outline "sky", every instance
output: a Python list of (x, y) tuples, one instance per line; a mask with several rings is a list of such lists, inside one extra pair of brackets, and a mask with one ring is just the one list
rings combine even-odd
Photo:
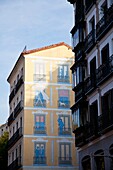
[(9, 99), (10, 89), (8, 84), (7, 79), (14, 65), (20, 54), (23, 50), (26, 45), (28, 50), (33, 49), (49, 45), (56, 43), (63, 42), (63, 41), (71, 46), (71, 36), (70, 32), (73, 26), (73, 6), (66, 0), (10, 0), (0, 0), (0, 74), (0, 94), (1, 92), (0, 101), (0, 125), (6, 122), (8, 118), (9, 114)]

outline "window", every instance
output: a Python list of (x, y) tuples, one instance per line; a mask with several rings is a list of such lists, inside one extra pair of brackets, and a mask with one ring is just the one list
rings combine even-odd
[(16, 124), (16, 130), (18, 130), (18, 121)]
[(108, 63), (109, 55), (109, 43), (105, 46), (104, 47), (101, 51), (102, 64), (106, 64), (107, 61)]
[(45, 71), (45, 65), (41, 63), (36, 63), (35, 65), (35, 69), (34, 80), (37, 81), (45, 81), (45, 76), (46, 78)]
[(15, 132), (15, 127), (13, 125), (13, 135)]
[(21, 70), (21, 76), (23, 76), (23, 67)]
[(72, 163), (71, 160), (72, 162), (71, 153), (71, 144), (69, 143), (60, 143), (59, 146), (59, 164), (71, 164)]
[(113, 104), (113, 89), (110, 90), (104, 94), (104, 97), (103, 95), (101, 99), (102, 107), (101, 105), (102, 109), (103, 122), (103, 126), (106, 128), (111, 125), (112, 125), (112, 123), (113, 121), (110, 120), (113, 120), (113, 116), (112, 117), (113, 110), (113, 106), (112, 108)]
[(35, 143), (35, 151), (34, 164), (46, 164), (46, 159), (45, 152), (46, 148), (45, 147), (45, 143)]
[(35, 94), (34, 105), (35, 106), (42, 107), (46, 107), (46, 100), (48, 100), (48, 96), (46, 95), (45, 90), (41, 91), (39, 91), (37, 90)]
[(16, 147), (16, 159), (18, 156), (18, 151)]
[[(104, 158), (103, 154), (104, 156), (104, 151), (103, 150), (99, 150), (95, 152), (94, 156), (96, 164), (97, 170), (105, 170), (105, 165)], [(98, 155), (99, 155), (99, 156), (98, 157)], [(103, 156), (100, 156), (101, 155)]]
[(14, 152), (12, 152), (12, 163), (14, 160)]
[(76, 74), (75, 70), (72, 74), (73, 84), (72, 83), (72, 87), (73, 89), (76, 85)]
[(107, 1), (106, 1), (101, 5), (100, 11), (100, 15), (101, 19), (106, 13), (107, 9)]
[(84, 74), (83, 71), (82, 66), (80, 66), (76, 68), (76, 77), (75, 75), (76, 79), (76, 85), (80, 83), (81, 81), (82, 83), (82, 75)]
[(78, 126), (79, 127), (80, 126), (79, 117), (79, 112), (80, 112), (78, 108), (77, 111), (76, 109), (72, 115), (72, 119), (73, 123), (74, 126)]
[(73, 43), (72, 41), (73, 45), (72, 43), (73, 48), (77, 46), (78, 43), (82, 42), (83, 36), (83, 28), (81, 27), (78, 28), (80, 29), (77, 29), (73, 35), (72, 39), (73, 37)]
[(17, 76), (17, 83), (19, 79), (19, 73)]
[(22, 127), (22, 116), (20, 119), (20, 127)]
[(70, 116), (66, 115), (60, 115), (58, 119), (59, 133), (59, 135), (70, 135), (71, 134), (70, 121)]
[(90, 156), (85, 156), (82, 160), (82, 162), (83, 170), (91, 170), (91, 165)]
[(111, 157), (110, 162), (110, 170), (113, 170), (113, 143), (109, 148), (109, 152), (111, 156), (110, 159)]
[(78, 30), (74, 33), (73, 38), (73, 48), (76, 47), (76, 46), (79, 42), (79, 30)]
[(69, 108), (70, 105), (69, 100), (69, 90), (58, 90), (58, 99), (59, 97), (58, 103), (58, 107), (61, 108)]
[(46, 129), (45, 124), (45, 115), (35, 115), (35, 126), (34, 133), (36, 134), (43, 133), (41, 134), (46, 133), (45, 127)]
[(59, 65), (58, 70), (58, 82), (69, 82), (69, 74), (68, 65)]
[(89, 33), (93, 30), (95, 29), (95, 20), (94, 15), (89, 22)]
[(94, 128), (95, 133), (97, 133), (98, 123), (98, 104), (97, 100), (95, 101), (91, 104), (89, 110), (90, 108), (90, 122), (92, 126), (92, 131)]

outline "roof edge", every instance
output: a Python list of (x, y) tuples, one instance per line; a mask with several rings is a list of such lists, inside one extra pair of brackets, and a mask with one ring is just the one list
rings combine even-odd
[(53, 48), (64, 45), (65, 46), (69, 48), (70, 49), (71, 49), (73, 48), (69, 45), (63, 42), (59, 42), (61, 43), (54, 44), (47, 46), (42, 47), (30, 50), (28, 50), (21, 53), (24, 55), (37, 52), (40, 51), (49, 49)]

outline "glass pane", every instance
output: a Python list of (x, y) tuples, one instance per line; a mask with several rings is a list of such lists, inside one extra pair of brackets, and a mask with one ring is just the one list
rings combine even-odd
[(64, 76), (68, 76), (68, 66), (64, 66)]
[(69, 118), (67, 117), (65, 117), (65, 128), (68, 128), (69, 126)]
[(70, 154), (69, 149), (69, 145), (66, 145), (66, 160), (70, 159), (69, 158), (69, 152)]
[(36, 64), (35, 67), (35, 74), (39, 74), (39, 64)]
[(61, 157), (65, 157), (64, 152), (64, 145), (61, 145)]

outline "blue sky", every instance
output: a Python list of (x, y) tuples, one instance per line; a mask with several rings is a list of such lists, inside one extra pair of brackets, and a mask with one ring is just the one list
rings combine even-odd
[(49, 45), (63, 41), (71, 45), (71, 36), (69, 32), (73, 26), (73, 9), (72, 5), (65, 0), (54, 0), (56, 1), (50, 0), (0, 0), (0, 74), (0, 90), (1, 94), (0, 99), (0, 124), (5, 123), (8, 117), (9, 113), (8, 101), (9, 95), (9, 85), (7, 82), (7, 78), (15, 63), (19, 55), (22, 51), (26, 45), (28, 49), (33, 49)]

